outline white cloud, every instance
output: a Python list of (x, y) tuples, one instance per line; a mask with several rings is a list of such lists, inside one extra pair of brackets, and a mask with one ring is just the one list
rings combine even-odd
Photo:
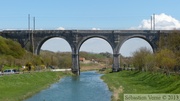
[(92, 28), (92, 30), (100, 30), (100, 28)]
[(62, 27), (58, 27), (60, 28), (57, 28), (57, 30), (64, 30), (66, 29)]
[[(165, 15), (167, 14), (161, 13), (163, 14), (155, 15), (155, 29), (158, 30), (167, 30), (180, 29), (180, 21), (179, 21), (171, 16), (169, 15)], [(138, 27), (133, 27), (129, 29), (145, 29), (150, 30), (151, 28), (151, 19), (144, 19)]]

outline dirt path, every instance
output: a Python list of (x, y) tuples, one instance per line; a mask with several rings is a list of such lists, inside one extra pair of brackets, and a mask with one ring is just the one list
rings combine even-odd
[(113, 88), (113, 100), (116, 101), (120, 101), (119, 94), (122, 93), (123, 93), (123, 87), (121, 86), (119, 86), (118, 90), (117, 88)]

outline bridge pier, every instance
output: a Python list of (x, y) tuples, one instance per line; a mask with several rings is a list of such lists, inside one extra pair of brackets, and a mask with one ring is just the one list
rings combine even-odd
[(113, 61), (112, 72), (119, 72), (120, 70), (120, 60), (119, 62), (120, 58), (119, 60), (119, 54), (117, 53), (115, 54), (113, 54)]
[(80, 75), (80, 70), (74, 70), (72, 67), (72, 73), (76, 75)]
[(72, 54), (72, 69), (71, 67), (72, 73), (73, 73), (77, 75), (80, 75), (80, 71), (79, 60), (79, 54)]

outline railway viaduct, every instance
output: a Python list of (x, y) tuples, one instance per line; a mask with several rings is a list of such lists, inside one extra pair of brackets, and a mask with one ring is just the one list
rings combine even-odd
[(40, 53), (41, 47), (45, 41), (46, 42), (49, 39), (56, 37), (59, 37), (65, 39), (69, 44), (71, 48), (72, 52), (72, 72), (79, 75), (80, 73), (79, 55), (79, 51), (82, 44), (87, 40), (91, 38), (101, 38), (107, 41), (110, 45), (113, 51), (113, 60), (112, 71), (115, 72), (119, 71), (120, 70), (119, 55), (120, 54), (119, 51), (121, 47), (124, 42), (131, 38), (141, 38), (147, 41), (151, 46), (154, 52), (158, 49), (157, 42), (159, 41), (160, 35), (160, 34), (173, 32), (171, 31), (173, 30), (3, 30), (0, 35), (3, 37), (12, 39), (20, 43), (22, 47), (38, 55)]

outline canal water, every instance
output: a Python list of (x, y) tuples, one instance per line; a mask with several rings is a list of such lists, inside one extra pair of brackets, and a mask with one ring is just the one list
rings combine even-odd
[(102, 75), (103, 74), (99, 74), (94, 71), (89, 71), (87, 72), (81, 72), (81, 75), (79, 76), (73, 76), (62, 78), (59, 82), (54, 84), (50, 86), (50, 88), (44, 90), (32, 97), (26, 100), (27, 101), (111, 101), (111, 95), (112, 95), (107, 86), (100, 78)]

